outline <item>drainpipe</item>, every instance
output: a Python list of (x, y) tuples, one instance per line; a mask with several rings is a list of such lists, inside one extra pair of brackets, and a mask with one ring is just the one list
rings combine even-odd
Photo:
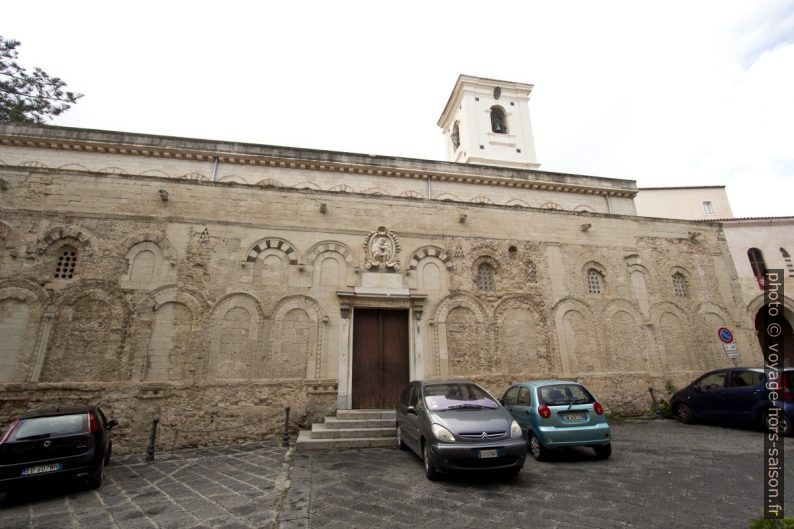
[(218, 155), (214, 157), (214, 162), (211, 180), (213, 182), (217, 181), (216, 180), (219, 159)]
[(431, 178), (429, 174), (427, 177), (427, 199), (432, 199), (432, 193)]

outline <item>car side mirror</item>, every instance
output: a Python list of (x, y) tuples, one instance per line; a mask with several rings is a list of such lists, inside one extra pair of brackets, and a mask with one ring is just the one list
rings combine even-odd
[(112, 429), (118, 425), (118, 421), (114, 419), (110, 419), (107, 424), (108, 430)]
[(413, 406), (409, 406), (405, 409), (407, 413), (416, 415), (417, 413), (417, 411), (415, 407)]

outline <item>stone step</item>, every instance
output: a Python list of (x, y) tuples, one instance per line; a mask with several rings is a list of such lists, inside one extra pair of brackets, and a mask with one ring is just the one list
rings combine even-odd
[(302, 451), (345, 449), (368, 448), (389, 448), (396, 447), (396, 436), (386, 437), (341, 438), (323, 439), (314, 439), (310, 430), (301, 430), (295, 445), (295, 451)]
[(358, 409), (356, 410), (337, 410), (336, 415), (337, 419), (365, 420), (366, 419), (391, 419), (396, 420), (396, 411), (392, 409), (385, 409), (377, 410), (379, 409), (365, 410)]
[(363, 438), (396, 436), (396, 429), (394, 426), (383, 428), (327, 428), (325, 424), (313, 423), (311, 431), (311, 439), (318, 439), (343, 438)]
[(324, 425), (328, 429), (351, 429), (374, 428), (396, 428), (396, 421), (394, 418), (386, 419), (340, 419), (337, 417), (326, 417)]

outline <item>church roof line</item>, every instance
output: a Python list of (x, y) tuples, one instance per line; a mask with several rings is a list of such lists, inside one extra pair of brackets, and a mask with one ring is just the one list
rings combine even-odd
[(219, 161), (225, 163), (265, 166), (418, 179), (428, 179), (454, 182), (625, 197), (633, 197), (636, 193), (636, 182), (631, 180), (534, 170), (373, 155), (200, 139), (42, 125), (23, 125), (4, 123), (0, 125), (0, 143), (14, 146), (204, 161)]
[(694, 189), (723, 189), (727, 186), (723, 185), (698, 185), (694, 186), (671, 186), (649, 187), (638, 187), (637, 189), (638, 191), (651, 190), (671, 190)]

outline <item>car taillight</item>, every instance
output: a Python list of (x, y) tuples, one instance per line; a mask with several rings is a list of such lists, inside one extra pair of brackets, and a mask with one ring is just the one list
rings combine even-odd
[(88, 423), (88, 432), (93, 432), (97, 430), (98, 428), (98, 423), (96, 418), (93, 414), (89, 412), (87, 415)]
[(596, 402), (595, 402), (593, 406), (594, 411), (599, 415), (602, 415), (604, 410), (603, 411), (603, 407), (600, 403)]
[(542, 405), (538, 407), (538, 412), (542, 418), (548, 418), (551, 416), (551, 412), (548, 406), (544, 405)]
[(792, 394), (790, 389), (788, 386), (787, 382), (787, 378), (784, 374), (783, 379), (782, 392), (782, 396), (785, 401), (790, 401), (794, 400), (794, 394)]
[(11, 434), (15, 429), (19, 422), (19, 420), (15, 420), (14, 422), (10, 424), (2, 434), (2, 436), (0, 439), (0, 444), (4, 443), (10, 436)]

